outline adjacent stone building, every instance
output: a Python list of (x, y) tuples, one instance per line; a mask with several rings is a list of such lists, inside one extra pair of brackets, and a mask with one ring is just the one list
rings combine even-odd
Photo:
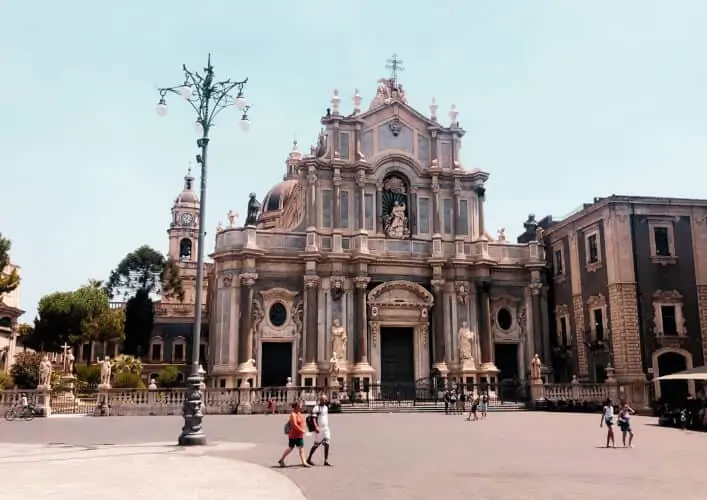
[[(381, 80), (368, 108), (361, 108), (362, 96), (355, 92), (352, 111), (342, 111), (336, 90), (321, 124), (323, 128), (316, 145), (304, 155), (295, 144), (286, 161), (283, 181), (275, 185), (259, 202), (253, 193), (243, 227), (234, 227), (234, 220), (217, 230), (209, 278), (209, 383), (217, 387), (282, 386), (290, 380), (301, 385), (353, 384), (357, 388), (372, 384), (405, 387), (428, 383), (432, 374), (470, 383), (494, 382), (506, 378), (524, 380), (533, 353), (549, 351), (549, 326), (543, 318), (547, 307), (544, 285), (546, 261), (541, 246), (535, 240), (522, 244), (509, 243), (501, 230), (496, 240), (490, 237), (484, 224), (487, 172), (463, 167), (459, 152), (464, 134), (452, 105), (447, 125), (442, 125), (434, 99), (426, 115), (411, 107), (401, 84), (394, 77)], [(191, 221), (175, 238), (175, 242), (189, 238), (194, 252)], [(174, 230), (187, 222), (175, 214)]]
[[(546, 249), (548, 264), (551, 270), (549, 295), (552, 360), (555, 378), (567, 381), (574, 373), (582, 380), (603, 381), (607, 366), (613, 365), (619, 383), (640, 384), (644, 381), (703, 364), (707, 358), (707, 200), (696, 200), (642, 197), (612, 196), (597, 199), (561, 221), (554, 221), (549, 217), (537, 222), (531, 217), (526, 225), (528, 229), (520, 241), (540, 232)], [(671, 382), (671, 395), (679, 397), (689, 391), (694, 394), (694, 384)], [(654, 397), (658, 400), (668, 384), (656, 384)]]

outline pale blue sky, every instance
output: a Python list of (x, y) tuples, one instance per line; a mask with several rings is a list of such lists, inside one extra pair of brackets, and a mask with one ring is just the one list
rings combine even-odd
[(13, 240), (12, 259), (23, 268), (22, 303), (31, 321), (39, 297), (58, 289), (71, 289), (91, 278), (103, 279), (126, 253), (145, 243), (166, 251), (170, 208), (195, 149), (192, 110), (174, 98), (168, 118), (155, 116), (156, 87), (180, 83), (182, 62), (199, 69), (211, 50), (218, 76), (251, 79), (247, 89), (253, 126), (247, 137), (239, 130), (236, 110), (223, 112), (211, 137), (207, 239), (212, 242), (215, 225), (231, 208), (243, 214), (250, 190), (261, 196), (283, 175), (284, 162), (295, 134), (305, 150), (315, 139), (334, 87), (342, 92), (342, 110), (349, 110), (355, 86), (368, 103), (393, 51), (404, 60), (403, 81), (411, 104), (426, 114), (431, 97), (437, 97), (443, 119), (454, 102), (467, 134), (462, 152), (463, 165), (488, 170), (487, 228), (505, 227), (515, 237), (528, 213), (563, 215), (593, 197), (614, 193), (693, 197), (705, 197), (707, 154), (707, 3), (703, 0), (484, 1), (440, 0), (433, 2), (396, 1), (202, 2), (126, 0), (111, 3), (82, 0), (19, 2), (0, 0), (0, 138), (3, 193), (0, 199), (0, 231)]

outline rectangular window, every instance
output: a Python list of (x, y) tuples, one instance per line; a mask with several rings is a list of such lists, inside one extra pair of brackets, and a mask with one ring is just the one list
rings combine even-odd
[(588, 263), (595, 263), (599, 261), (598, 236), (597, 234), (592, 234), (587, 237), (587, 249), (588, 253), (587, 257)]
[(202, 343), (201, 345), (200, 343), (199, 356), (200, 364), (204, 365), (206, 364), (207, 356), (207, 345)]
[(459, 226), (457, 229), (457, 234), (464, 235), (468, 235), (469, 233), (468, 215), (469, 211), (468, 204), (468, 200), (461, 199), (463, 200), (459, 200)]
[(555, 275), (559, 276), (563, 275), (564, 270), (563, 268), (563, 264), (562, 251), (557, 249), (554, 253), (554, 257)]
[(663, 329), (663, 335), (667, 335), (672, 336), (678, 335), (677, 325), (676, 310), (675, 306), (671, 305), (662, 305), (661, 308), (662, 323)]
[(179, 343), (174, 345), (174, 357), (173, 362), (178, 363), (180, 363), (184, 361), (185, 357), (184, 344)]
[(339, 150), (340, 158), (347, 161), (350, 157), (349, 147), (350, 141), (350, 134), (342, 132), (339, 136)]
[(219, 381), (219, 388), (226, 388), (226, 379), (224, 378), (220, 378)]
[(429, 215), (430, 207), (430, 199), (426, 197), (420, 197), (418, 200), (418, 208), (419, 212), (418, 215), (419, 229), (419, 233), (426, 234), (430, 233), (430, 219)]
[(596, 336), (595, 341), (604, 341), (604, 331), (603, 310), (601, 309), (594, 309), (592, 313), (595, 325), (595, 332)]
[(341, 228), (349, 228), (349, 191), (340, 191), (340, 218)]
[(566, 346), (569, 344), (568, 340), (568, 329), (567, 318), (565, 317), (561, 317), (560, 320), (560, 335), (561, 345)]
[(375, 231), (375, 219), (374, 194), (364, 194), (365, 206), (365, 226), (364, 228), (368, 231)]
[(162, 360), (162, 345), (158, 343), (154, 343), (151, 347), (151, 360), (154, 361), (158, 361), (158, 362)]
[(658, 226), (653, 226), (655, 245), (655, 250), (656, 256), (671, 256), (669, 233), (668, 227)]
[(333, 202), (332, 191), (328, 189), (324, 189), (321, 193), (322, 197), (322, 226), (325, 228), (332, 228), (332, 206)]
[(452, 199), (443, 199), (443, 230), (445, 234), (451, 234), (452, 232)]

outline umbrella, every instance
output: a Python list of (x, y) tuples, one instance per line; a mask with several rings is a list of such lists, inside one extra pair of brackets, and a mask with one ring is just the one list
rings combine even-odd
[(701, 366), (699, 367), (693, 368), (675, 373), (659, 377), (655, 380), (661, 381), (666, 380), (696, 380), (707, 381), (707, 366)]

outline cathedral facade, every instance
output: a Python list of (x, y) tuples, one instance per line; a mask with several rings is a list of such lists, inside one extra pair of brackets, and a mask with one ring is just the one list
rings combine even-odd
[[(295, 144), (286, 161), (284, 180), (273, 187), (260, 202), (253, 193), (243, 227), (237, 227), (233, 216), (225, 227), (219, 226), (208, 274), (208, 385), (221, 388), (282, 386), (289, 382), (305, 386), (389, 384), (409, 386), (439, 375), (464, 383), (494, 383), (506, 377), (523, 381), (534, 353), (544, 351), (548, 335), (544, 253), (537, 241), (516, 245), (505, 240), (503, 229), (492, 239), (484, 225), (485, 184), (490, 174), (478, 169), (465, 169), (460, 160), (460, 148), (464, 134), (453, 105), (443, 126), (434, 99), (427, 115), (409, 106), (403, 88), (395, 78), (381, 79), (368, 109), (361, 109), (362, 98), (356, 90), (352, 112), (343, 113), (336, 90), (322, 122), (323, 129), (316, 144), (304, 155)], [(193, 220), (181, 220), (177, 212), (174, 224), (193, 228)], [(173, 250), (192, 255), (180, 247), (182, 238), (175, 234)]]

